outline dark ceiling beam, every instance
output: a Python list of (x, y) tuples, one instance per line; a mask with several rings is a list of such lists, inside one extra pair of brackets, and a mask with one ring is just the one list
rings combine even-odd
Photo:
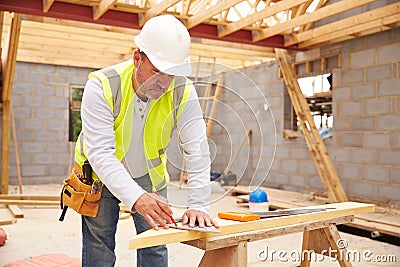
[[(97, 20), (93, 20), (93, 9), (91, 6), (87, 6), (70, 3), (54, 1), (47, 13), (43, 12), (43, 0), (26, 0), (22, 1), (10, 0), (0, 0), (0, 10), (20, 13), (24, 14), (58, 18), (114, 26), (136, 29), (140, 29), (139, 24), (139, 19), (138, 14), (123, 11), (109, 10)], [(273, 47), (284, 48), (284, 41), (283, 36), (279, 35), (264, 39), (257, 42), (253, 42), (252, 37), (252, 31), (243, 29), (221, 38), (218, 35), (217, 25), (212, 25), (203, 23), (189, 30), (192, 37), (203, 38), (255, 45)], [(292, 47), (285, 47), (292, 49), (296, 49), (297, 45)]]

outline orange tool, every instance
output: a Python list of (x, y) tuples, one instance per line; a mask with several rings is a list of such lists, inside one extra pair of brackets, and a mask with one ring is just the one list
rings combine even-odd
[(238, 221), (245, 222), (249, 221), (258, 220), (260, 219), (260, 215), (256, 214), (249, 213), (243, 212), (218, 212), (218, 217), (222, 219), (225, 219)]

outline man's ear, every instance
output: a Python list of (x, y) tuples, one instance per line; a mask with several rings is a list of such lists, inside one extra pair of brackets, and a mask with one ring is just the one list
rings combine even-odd
[(139, 61), (141, 61), (141, 56), (139, 50), (135, 50), (133, 54), (133, 56), (134, 66), (137, 67), (139, 66)]

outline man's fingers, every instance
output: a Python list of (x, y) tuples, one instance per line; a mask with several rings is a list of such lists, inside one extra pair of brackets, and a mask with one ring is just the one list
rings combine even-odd
[(201, 227), (210, 226), (215, 226), (216, 228), (220, 228), (217, 222), (206, 213), (200, 211), (194, 210), (189, 210), (184, 213), (184, 214), (182, 218), (182, 224), (184, 225), (188, 223), (189, 223), (189, 226), (194, 227), (197, 221), (199, 226)]
[(182, 217), (182, 225), (184, 225), (188, 223), (188, 215), (187, 217), (186, 212)]
[[(172, 215), (171, 216), (163, 210), (161, 208), (158, 212), (159, 217), (163, 218), (166, 221), (170, 224), (173, 223), (171, 217)], [(170, 212), (172, 213), (172, 211)]]
[(220, 227), (216, 221), (212, 218), (210, 218), (212, 225), (216, 227), (217, 228), (219, 228)]
[(173, 213), (172, 211), (168, 205), (160, 201), (157, 201), (157, 204), (160, 208), (162, 212), (166, 214), (166, 215), (169, 220), (170, 215), (171, 217)]
[(212, 226), (211, 218), (210, 217), (206, 217), (204, 221), (205, 221), (205, 225), (209, 227)]
[(190, 215), (189, 220), (189, 225), (190, 227), (194, 227), (196, 223), (196, 219), (197, 219), (196, 215), (192, 215), (194, 214)]
[(159, 229), (158, 225), (154, 222), (153, 218), (148, 214), (147, 214), (144, 216), (146, 220), (154, 230), (159, 230)]
[(205, 226), (205, 222), (203, 217), (201, 216), (197, 216), (197, 221), (199, 225), (199, 227), (204, 227)]

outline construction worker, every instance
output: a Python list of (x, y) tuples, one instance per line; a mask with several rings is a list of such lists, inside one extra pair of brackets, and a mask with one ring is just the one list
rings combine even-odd
[[(97, 217), (82, 216), (82, 233), (83, 237), (82, 266), (113, 266), (115, 262), (115, 236), (119, 214), (119, 202), (133, 210), (133, 217), (137, 233), (152, 229), (167, 228), (173, 214), (166, 200), (169, 178), (166, 168), (166, 155), (165, 150), (168, 146), (171, 134), (178, 134), (180, 144), (183, 149), (188, 168), (189, 207), (182, 217), (183, 223), (194, 227), (196, 220), (200, 226), (219, 226), (208, 214), (210, 193), (210, 155), (205, 132), (205, 125), (196, 92), (190, 80), (183, 78), (191, 73), (191, 66), (189, 58), (190, 42), (190, 35), (182, 23), (171, 15), (160, 15), (147, 21), (139, 34), (134, 39), (136, 49), (131, 60), (90, 73), (84, 91), (81, 108), (82, 130), (75, 149), (75, 160), (77, 165), (82, 166), (87, 159), (93, 170), (93, 179), (100, 179), (104, 185)], [(137, 266), (168, 266), (168, 257), (166, 245), (137, 250)]]

